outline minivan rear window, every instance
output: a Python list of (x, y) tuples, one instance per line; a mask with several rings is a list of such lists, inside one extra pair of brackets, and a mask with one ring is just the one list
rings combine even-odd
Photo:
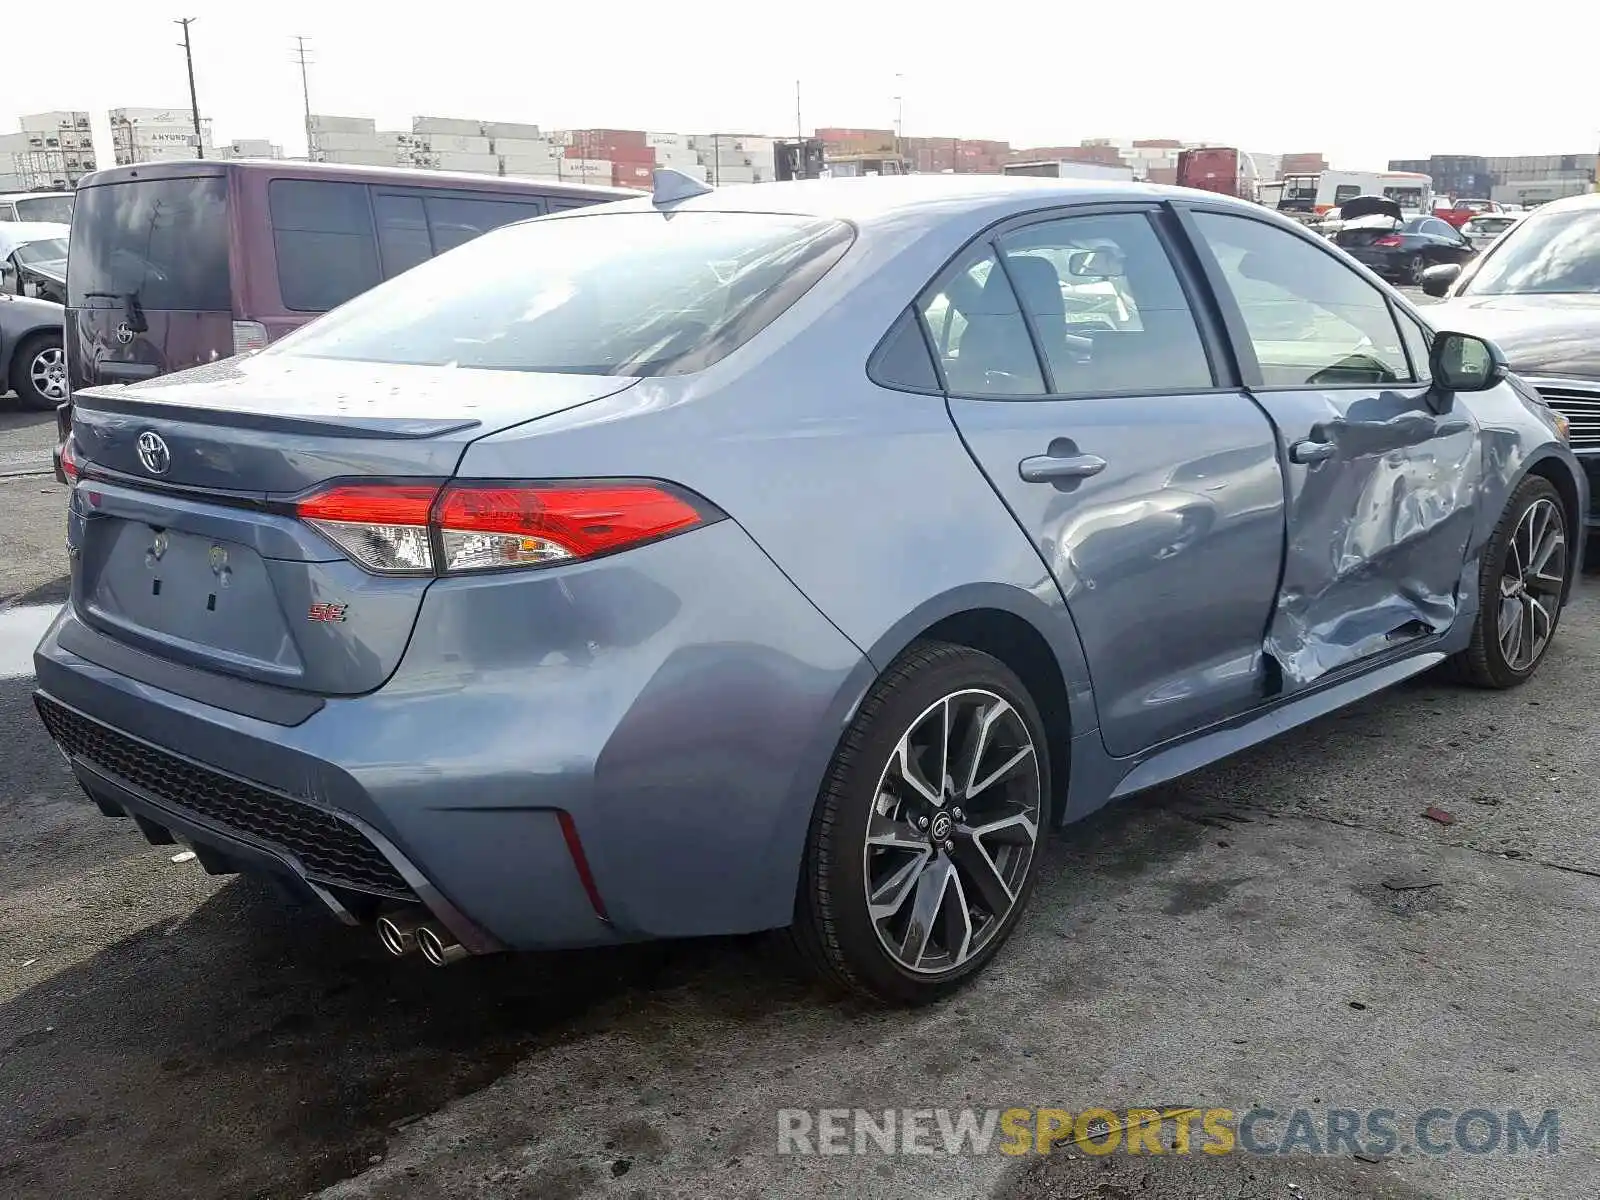
[(68, 305), (74, 308), (117, 307), (131, 298), (146, 310), (230, 312), (226, 180), (215, 177), (123, 181), (79, 189), (70, 234)]
[(788, 308), (844, 255), (855, 236), (852, 227), (839, 221), (786, 214), (634, 211), (545, 219), (498, 229), (400, 275), (274, 345), (263, 353), (468, 368), (609, 375), (675, 375), (702, 369), (736, 349)]

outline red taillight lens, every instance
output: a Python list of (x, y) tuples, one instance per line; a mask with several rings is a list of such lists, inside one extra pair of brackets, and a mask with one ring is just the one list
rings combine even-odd
[(441, 531), (446, 571), (538, 564), (591, 557), (659, 538), (700, 523), (701, 515), (691, 504), (659, 486), (632, 483), (534, 486), (452, 485), (441, 495), (434, 518)]
[(1397, 235), (1386, 235), (1375, 240), (1372, 245), (1376, 247), (1391, 248), (1402, 246), (1402, 239)]
[(70, 437), (63, 445), (61, 455), (61, 469), (69, 486), (75, 485), (81, 474), (81, 466), (75, 454)]
[(296, 514), (316, 527), (365, 569), (384, 574), (447, 573), (511, 567), (532, 567), (593, 557), (655, 540), (703, 523), (707, 518), (699, 507), (667, 486), (650, 483), (521, 483), (476, 482), (444, 485), (345, 484), (335, 486), (297, 503)]

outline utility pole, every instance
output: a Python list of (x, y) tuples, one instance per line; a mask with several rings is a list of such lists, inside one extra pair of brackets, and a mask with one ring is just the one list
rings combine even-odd
[(302, 79), (305, 130), (308, 160), (316, 160), (316, 153), (312, 124), (307, 67), (308, 57), (306, 46), (307, 38), (296, 34), (296, 58), (298, 62)]
[(182, 26), (184, 39), (182, 46), (185, 52), (191, 101), (191, 108), (197, 157), (204, 159), (204, 146), (201, 131), (201, 123), (197, 100), (189, 27), (195, 18), (184, 18), (173, 21)]
[(895, 152), (899, 162), (896, 167), (903, 172), (905, 165), (903, 122), (903, 74), (897, 73), (895, 77), (898, 94), (894, 97), (897, 107), (897, 112), (895, 126)]
[(797, 142), (804, 143), (803, 125), (801, 109), (801, 81), (797, 79), (795, 88), (796, 100), (796, 136)]

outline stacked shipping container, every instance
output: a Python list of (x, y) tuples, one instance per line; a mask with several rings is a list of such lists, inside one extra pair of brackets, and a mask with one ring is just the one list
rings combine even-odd
[(115, 163), (121, 165), (192, 158), (203, 153), (205, 157), (214, 157), (210, 119), (202, 118), (197, 142), (192, 112), (188, 109), (138, 108), (115, 108), (109, 112)]
[(21, 118), (19, 132), (0, 135), (0, 191), (49, 190), (73, 186), (96, 167), (88, 112), (72, 110), (28, 115)]

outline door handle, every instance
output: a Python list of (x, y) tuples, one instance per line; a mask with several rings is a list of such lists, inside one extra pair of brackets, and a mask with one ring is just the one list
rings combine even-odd
[(1292, 444), (1289, 449), (1290, 460), (1297, 464), (1307, 465), (1321, 462), (1333, 457), (1336, 447), (1330, 442), (1306, 439)]
[(1059, 455), (1044, 454), (1025, 458), (1019, 464), (1019, 474), (1024, 481), (1032, 483), (1053, 482), (1058, 480), (1087, 478), (1098, 474), (1106, 468), (1107, 460), (1091, 454)]

